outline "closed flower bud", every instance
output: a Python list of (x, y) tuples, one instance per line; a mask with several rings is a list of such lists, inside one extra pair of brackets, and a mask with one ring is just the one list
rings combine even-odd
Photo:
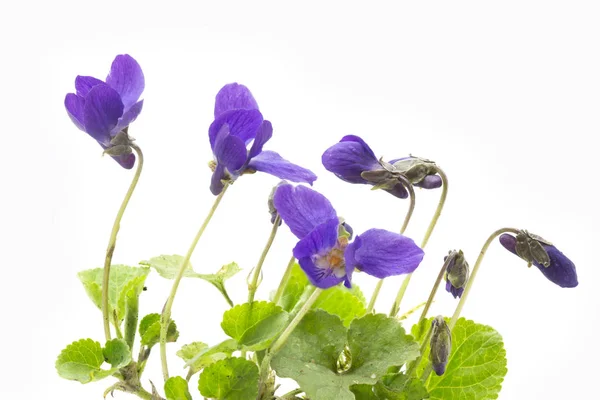
[(576, 287), (578, 283), (577, 273), (574, 263), (548, 241), (538, 236), (523, 230), (515, 236), (508, 234), (502, 234), (499, 239), (501, 244), (508, 250), (521, 258), (527, 262), (528, 266), (535, 265), (547, 279), (561, 287), (568, 288)]
[(432, 322), (432, 331), (430, 343), (430, 352), (429, 356), (433, 369), (438, 376), (442, 376), (445, 372), (452, 346), (451, 341), (451, 334), (450, 330), (442, 316), (436, 316)]
[[(269, 195), (267, 203), (268, 207), (268, 210), (271, 216), (271, 223), (274, 224), (278, 215), (276, 207), (275, 207), (273, 199), (275, 195), (275, 193), (278, 187), (282, 185), (287, 183), (288, 182), (282, 180), (278, 184), (274, 186)], [(280, 226), (282, 222), (280, 219), (279, 224)]]
[(465, 259), (463, 252), (454, 250), (448, 253), (450, 254), (444, 258), (445, 263), (447, 263), (446, 272), (446, 290), (452, 294), (456, 298), (461, 297), (469, 277), (469, 266)]

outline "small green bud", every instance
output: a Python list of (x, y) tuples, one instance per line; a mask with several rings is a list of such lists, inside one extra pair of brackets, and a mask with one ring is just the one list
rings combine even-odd
[(447, 273), (447, 280), (456, 288), (464, 288), (469, 278), (469, 265), (465, 259), (463, 251), (459, 250), (460, 251), (451, 251), (447, 257), (449, 257), (452, 259), (448, 262)]
[(429, 358), (433, 369), (438, 376), (444, 375), (451, 350), (451, 334), (450, 330), (442, 316), (436, 316), (432, 322), (432, 331), (430, 343), (430, 351)]

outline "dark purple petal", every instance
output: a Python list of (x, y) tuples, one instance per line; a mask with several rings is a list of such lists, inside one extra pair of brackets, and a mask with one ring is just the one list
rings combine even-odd
[(211, 180), (210, 189), (212, 194), (216, 196), (222, 192), (224, 185), (222, 181), (225, 177), (225, 166), (218, 164), (215, 169), (212, 175)]
[(398, 198), (404, 199), (408, 197), (408, 192), (406, 188), (400, 182), (393, 187), (393, 189), (384, 189), (384, 190)]
[(338, 143), (332, 146), (323, 153), (322, 158), (322, 163), (328, 171), (332, 172), (341, 179), (347, 182), (367, 184), (368, 182), (360, 176), (363, 171), (368, 171), (380, 168), (380, 165), (373, 152), (365, 142), (359, 137), (350, 135), (345, 137)]
[[(547, 268), (536, 262), (533, 263), (543, 274), (547, 279), (559, 286), (565, 288), (570, 288), (578, 286), (578, 281), (575, 264), (554, 246), (543, 245), (550, 258), (550, 264)], [(516, 238), (508, 234), (502, 234), (499, 239), (501, 245), (514, 254), (518, 256), (516, 249)]]
[(411, 273), (418, 267), (424, 256), (423, 250), (416, 245), (413, 240), (405, 236), (384, 230), (380, 229), (370, 229), (361, 235), (352, 243), (346, 248), (346, 253), (353, 255), (346, 260), (346, 268), (356, 268), (378, 278), (382, 279), (389, 276)]
[(311, 257), (317, 255), (323, 255), (327, 253), (336, 245), (338, 237), (338, 229), (339, 221), (337, 217), (336, 217), (318, 226), (298, 242), (293, 251), (294, 256), (298, 259), (306, 257)]
[(426, 189), (433, 189), (438, 188), (442, 186), (442, 179), (440, 176), (436, 175), (427, 175), (421, 182), (414, 184), (414, 186)]
[(85, 99), (84, 112), (84, 124), (86, 132), (96, 139), (99, 142), (108, 146), (111, 138), (110, 134), (113, 128), (116, 126), (119, 119), (123, 114), (123, 104), (119, 95), (116, 91), (107, 85), (103, 84), (94, 86), (89, 92)]
[(251, 159), (261, 153), (264, 145), (272, 136), (273, 130), (272, 125), (270, 121), (264, 120), (262, 123), (254, 140), (251, 148), (248, 154), (248, 159)]
[(85, 99), (82, 97), (72, 93), (68, 93), (65, 98), (65, 105), (67, 112), (69, 116), (73, 122), (80, 130), (85, 131), (84, 120), (84, 111)]
[(240, 138), (230, 135), (227, 125), (223, 125), (216, 138), (214, 149), (214, 154), (217, 160), (217, 163), (227, 168), (230, 172), (235, 174), (246, 162), (247, 156), (247, 151), (244, 143)]
[(453, 286), (449, 280), (446, 280), (446, 291), (452, 294), (454, 298), (460, 298), (462, 295), (464, 291), (464, 288), (457, 288)]
[[(135, 164), (135, 162), (136, 158), (134, 153), (118, 156), (111, 156), (114, 160), (118, 162), (123, 168), (128, 169), (132, 169)], [(105, 151), (107, 147), (101, 143), (99, 143), (101, 147), (102, 147)]]
[(112, 131), (113, 135), (119, 132), (123, 129), (128, 126), (133, 122), (134, 122), (142, 110), (143, 106), (143, 99), (133, 105), (129, 109), (125, 111), (123, 115), (119, 120), (116, 127)]
[(258, 106), (256, 102), (248, 88), (242, 85), (236, 83), (232, 83), (225, 86), (216, 94), (214, 115), (216, 119), (224, 112), (236, 109), (253, 109), (258, 110)]
[(137, 61), (130, 56), (126, 54), (117, 56), (112, 63), (110, 72), (106, 79), (106, 83), (120, 94), (124, 107), (128, 109), (137, 102), (143, 91), (145, 86), (145, 79), (141, 68)]
[(289, 226), (292, 233), (301, 239), (305, 237), (318, 226), (332, 219), (337, 218), (336, 212), (329, 201), (321, 194), (311, 189), (304, 186), (293, 186), (289, 184), (284, 184), (277, 188), (273, 199), (275, 207), (284, 222)]
[(282, 158), (278, 153), (271, 151), (263, 151), (249, 161), (249, 168), (258, 171), (264, 172), (279, 178), (282, 179), (294, 182), (301, 182), (311, 184), (317, 179), (317, 176), (311, 171), (290, 162)]
[(209, 129), (209, 138), (212, 150), (214, 150), (214, 145), (217, 134), (226, 123), (229, 127), (229, 131), (232, 136), (238, 137), (246, 144), (256, 137), (258, 130), (261, 126), (263, 119), (262, 114), (257, 110), (232, 110), (224, 113), (214, 120)]
[(334, 274), (332, 270), (324, 269), (317, 267), (314, 263), (311, 258), (307, 257), (298, 260), (301, 267), (306, 274), (310, 282), (315, 286), (322, 289), (327, 289), (331, 287), (335, 286), (344, 281), (344, 277), (339, 277)]
[(75, 82), (75, 86), (77, 95), (84, 97), (88, 94), (91, 88), (99, 84), (104, 84), (104, 82), (96, 78), (89, 76), (77, 76)]

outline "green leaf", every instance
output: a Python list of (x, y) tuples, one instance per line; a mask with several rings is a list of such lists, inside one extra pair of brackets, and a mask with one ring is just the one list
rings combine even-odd
[(355, 400), (381, 400), (374, 392), (374, 388), (372, 385), (364, 384), (360, 384), (358, 385), (354, 385), (349, 388), (355, 396)]
[[(440, 377), (432, 373), (426, 383), (426, 387), (430, 394), (430, 399), (445, 399), (458, 398), (468, 400), (480, 400), (497, 399), (507, 368), (506, 354), (501, 335), (491, 327), (460, 318), (452, 332), (452, 347), (445, 374)], [(419, 375), (428, 364), (429, 347), (426, 348), (421, 365), (416, 369)], [(425, 330), (416, 326), (412, 328), (422, 337), (426, 334)], [(428, 327), (431, 323), (431, 318), (425, 323)]]
[(428, 399), (429, 395), (421, 380), (417, 378), (409, 378), (403, 373), (388, 375), (384, 378), (385, 384), (380, 380), (374, 387), (374, 391), (378, 397), (378, 398), (392, 400), (419, 400)]
[(350, 290), (343, 286), (337, 286), (323, 291), (313, 306), (313, 309), (321, 309), (328, 312), (330, 314), (339, 316), (342, 320), (345, 326), (349, 326), (354, 319), (362, 317), (366, 314), (366, 308), (362, 301)]
[[(309, 397), (325, 400), (346, 399), (351, 400), (355, 398), (349, 387), (358, 384), (375, 384), (387, 371), (389, 367), (402, 365), (406, 362), (415, 359), (419, 353), (419, 345), (406, 335), (398, 320), (381, 315), (368, 315), (354, 320), (348, 330), (339, 317), (327, 313), (321, 310), (316, 310), (308, 313), (292, 333), (283, 347), (271, 362), (279, 377), (288, 377), (296, 380)], [(351, 366), (346, 370), (338, 371), (338, 361), (347, 342)], [(354, 390), (365, 390), (361, 387)]]
[[(123, 265), (113, 265), (111, 268), (109, 282), (109, 314), (111, 318), (116, 310), (118, 321), (121, 321), (125, 315), (126, 306), (128, 297), (134, 296), (139, 296), (144, 286), (145, 280), (149, 272), (149, 268), (145, 267), (131, 267)], [(102, 293), (103, 268), (97, 268), (79, 272), (78, 276), (90, 298), (100, 310), (102, 307)]]
[(183, 346), (176, 354), (186, 362), (186, 366), (190, 367), (188, 377), (208, 366), (218, 361), (231, 356), (234, 351), (236, 351), (238, 346), (236, 341), (232, 339), (229, 339), (209, 348), (207, 344), (200, 342), (195, 342)]
[(55, 365), (59, 376), (66, 379), (78, 381), (82, 383), (88, 383), (95, 380), (95, 375), (101, 371), (101, 366), (104, 361), (104, 357), (101, 344), (90, 339), (83, 339), (72, 343), (63, 350), (58, 357)]
[(292, 268), (289, 278), (284, 289), (279, 303), (285, 311), (290, 312), (299, 301), (306, 287), (309, 283), (308, 279), (298, 263), (295, 263)]
[[(145, 316), (140, 323), (139, 330), (142, 345), (152, 347), (160, 341), (160, 333), (161, 325), (160, 323), (161, 315), (157, 313), (153, 313)], [(175, 322), (171, 319), (167, 331), (167, 342), (176, 342), (179, 335)]]
[(217, 362), (205, 368), (200, 376), (198, 388), (202, 396), (219, 400), (245, 400), (257, 398), (258, 393), (258, 382), (259, 372), (256, 364), (243, 358), (228, 358)]
[(188, 386), (188, 382), (181, 377), (177, 376), (169, 378), (165, 383), (164, 386), (165, 393), (167, 400), (192, 400), (192, 397), (189, 391)]
[(122, 339), (112, 339), (106, 343), (105, 347), (103, 351), (104, 360), (110, 364), (112, 368), (117, 369), (124, 367), (130, 363), (132, 359), (131, 351), (129, 347), (126, 342)]
[(281, 308), (273, 303), (263, 301), (238, 305), (224, 313), (223, 320), (221, 326), (224, 332), (246, 348), (254, 351), (266, 349), (287, 324), (290, 315)]
[[(218, 289), (231, 306), (232, 303), (226, 290), (225, 285), (225, 281), (237, 274), (241, 269), (236, 263), (232, 263), (222, 266), (218, 272), (214, 274), (200, 274), (194, 271), (190, 262), (188, 262), (183, 276), (186, 277), (202, 279), (210, 283)], [(184, 258), (179, 255), (162, 255), (160, 256), (151, 258), (150, 260), (140, 262), (141, 265), (145, 265), (154, 268), (163, 278), (170, 279), (174, 279), (178, 272)]]

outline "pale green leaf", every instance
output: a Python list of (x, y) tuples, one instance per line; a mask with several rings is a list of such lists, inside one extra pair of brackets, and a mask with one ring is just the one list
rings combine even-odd
[(55, 365), (58, 373), (63, 378), (78, 381), (82, 383), (88, 383), (94, 380), (96, 375), (101, 371), (101, 367), (104, 361), (104, 357), (101, 344), (90, 339), (83, 339), (72, 343), (63, 350), (58, 357)]
[[(153, 313), (145, 316), (140, 323), (139, 330), (142, 345), (152, 347), (160, 341), (160, 335), (161, 325), (160, 321), (161, 317), (159, 313)], [(179, 336), (175, 322), (171, 319), (167, 331), (167, 342), (176, 342)]]
[[(506, 354), (501, 335), (491, 327), (460, 318), (452, 332), (452, 347), (445, 374), (439, 377), (432, 373), (426, 383), (426, 387), (430, 394), (430, 399), (449, 399), (480, 400), (497, 399), (507, 368)], [(421, 365), (416, 369), (419, 375), (428, 364), (429, 349), (427, 345)], [(425, 329), (415, 326), (412, 328), (421, 339), (427, 333)], [(423, 325), (429, 327), (432, 319), (426, 321)]]
[(372, 385), (364, 384), (357, 384), (359, 385), (354, 385), (350, 387), (350, 389), (354, 395), (356, 400), (382, 400), (374, 392), (374, 388)]
[(168, 379), (165, 383), (164, 387), (165, 393), (167, 400), (192, 400), (192, 397), (189, 391), (188, 386), (188, 382), (181, 377), (177, 376)]
[[(110, 270), (109, 285), (109, 315), (112, 317), (115, 311), (119, 322), (124, 318), (125, 314), (127, 298), (129, 296), (135, 295), (139, 296), (144, 286), (145, 280), (149, 272), (149, 268), (145, 267), (131, 267), (123, 265), (113, 265)], [(78, 276), (90, 298), (100, 310), (102, 306), (102, 293), (103, 268), (97, 268), (79, 272)]]
[(220, 400), (244, 400), (255, 399), (258, 394), (258, 382), (259, 372), (256, 364), (243, 358), (227, 358), (211, 365), (204, 369), (200, 376), (198, 388), (202, 396), (209, 398)]
[(190, 367), (188, 377), (217, 361), (230, 357), (234, 351), (236, 351), (238, 346), (236, 341), (232, 339), (228, 339), (210, 348), (207, 344), (200, 342), (195, 342), (183, 346), (176, 354), (186, 362), (186, 366)]
[(290, 312), (299, 301), (305, 289), (309, 284), (308, 279), (298, 263), (294, 263), (288, 280), (282, 294), (279, 304), (285, 311)]
[[(223, 266), (214, 274), (201, 274), (194, 271), (190, 262), (188, 262), (183, 276), (186, 277), (202, 279), (210, 283), (218, 289), (231, 306), (231, 301), (225, 287), (225, 281), (237, 274), (242, 269), (235, 263), (231, 263)], [(150, 260), (140, 262), (141, 265), (145, 265), (153, 268), (163, 277), (167, 279), (174, 279), (178, 272), (183, 262), (184, 257), (177, 255), (163, 255), (151, 258)]]
[(374, 387), (374, 391), (378, 397), (378, 398), (392, 400), (419, 400), (428, 399), (429, 395), (421, 380), (415, 377), (409, 378), (403, 373), (399, 373), (391, 375), (387, 375), (383, 380), (378, 382)]
[(290, 315), (281, 308), (273, 303), (263, 301), (238, 305), (224, 313), (223, 320), (221, 326), (225, 333), (234, 339), (241, 345), (250, 350), (256, 351), (266, 349), (287, 324)]
[(113, 339), (107, 342), (103, 350), (104, 360), (110, 364), (112, 368), (117, 369), (124, 367), (130, 363), (132, 359), (131, 351), (129, 347), (126, 342), (122, 339)]
[[(366, 314), (366, 307), (358, 297), (350, 290), (345, 287), (340, 285), (323, 291), (313, 306), (313, 309), (321, 309), (328, 312), (330, 314), (339, 316), (342, 320), (345, 326), (349, 326), (354, 319), (362, 317)], [(357, 293), (361, 293), (359, 289)]]
[[(278, 375), (296, 380), (309, 397), (324, 400), (346, 399), (350, 400), (355, 398), (349, 387), (358, 384), (374, 384), (386, 373), (388, 368), (401, 365), (416, 358), (419, 352), (418, 344), (407, 335), (397, 320), (381, 315), (367, 315), (352, 322), (348, 330), (338, 317), (317, 309), (308, 313), (292, 333), (283, 347), (273, 359), (272, 364)], [(347, 370), (338, 370), (338, 360), (347, 343), (352, 362)], [(361, 387), (356, 390), (365, 389)]]

